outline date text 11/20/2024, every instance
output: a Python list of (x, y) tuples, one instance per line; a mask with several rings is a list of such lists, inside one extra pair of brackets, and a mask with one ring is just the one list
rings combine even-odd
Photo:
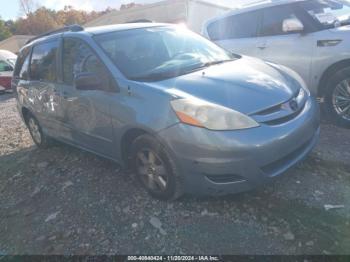
[(129, 256), (127, 257), (128, 261), (220, 261), (220, 258), (217, 256), (208, 256), (205, 255), (201, 256)]

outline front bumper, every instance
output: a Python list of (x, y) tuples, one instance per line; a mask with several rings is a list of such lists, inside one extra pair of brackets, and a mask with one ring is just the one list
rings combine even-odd
[(293, 119), (285, 123), (277, 125), (262, 125), (257, 128), (233, 131), (213, 131), (182, 124), (178, 124), (164, 130), (159, 133), (160, 138), (172, 154), (183, 179), (186, 192), (195, 194), (218, 195), (247, 191), (270, 181), (275, 177), (280, 175), (300, 161), (304, 159), (317, 143), (320, 131), (319, 122), (319, 109), (315, 100), (310, 97), (301, 113)]

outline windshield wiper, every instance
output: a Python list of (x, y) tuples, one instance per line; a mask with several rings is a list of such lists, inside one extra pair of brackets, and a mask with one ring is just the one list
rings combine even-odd
[(225, 59), (227, 60), (222, 60), (212, 61), (204, 63), (197, 64), (199, 65), (193, 68), (185, 72), (187, 73), (196, 72), (194, 71), (203, 70), (201, 69), (209, 67), (211, 66), (220, 64), (232, 61), (234, 61), (234, 59)]
[(329, 26), (326, 27), (331, 28), (335, 28), (348, 25), (350, 24), (350, 16), (346, 19), (341, 21), (337, 19), (333, 22), (327, 25)]
[(227, 62), (233, 61), (233, 59), (227, 59), (225, 60), (220, 60), (207, 62), (202, 64), (202, 67), (209, 67), (215, 65), (221, 64)]
[(225, 59), (227, 60), (222, 60), (212, 61), (204, 63), (201, 63), (187, 70), (185, 69), (181, 69), (170, 71), (160, 72), (156, 73), (152, 73), (144, 75), (132, 77), (129, 79), (136, 81), (157, 81), (173, 77), (175, 77), (193, 72), (215, 65), (221, 64), (227, 62), (234, 61), (234, 59)]
[(341, 21), (341, 26), (350, 25), (350, 16), (347, 20)]
[(174, 77), (176, 76), (176, 72), (171, 71), (169, 72), (165, 72), (153, 73), (139, 76), (131, 77), (130, 78), (131, 80), (138, 81), (155, 81), (169, 78)]

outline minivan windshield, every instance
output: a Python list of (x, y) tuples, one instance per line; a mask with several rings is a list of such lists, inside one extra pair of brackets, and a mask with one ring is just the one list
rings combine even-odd
[(326, 28), (331, 28), (343, 25), (347, 25), (350, 24), (350, 2), (343, 0), (312, 0), (301, 3), (302, 8), (304, 8), (312, 17)]
[(185, 74), (216, 64), (234, 60), (239, 57), (228, 52), (202, 37), (180, 26), (174, 27), (161, 26), (159, 27), (154, 27), (126, 30), (103, 34), (95, 36), (95, 39), (119, 69), (128, 79), (142, 81), (155, 81), (178, 76)]

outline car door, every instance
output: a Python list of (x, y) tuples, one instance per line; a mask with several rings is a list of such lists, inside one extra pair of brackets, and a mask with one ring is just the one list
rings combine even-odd
[(59, 42), (57, 38), (33, 45), (32, 53), (30, 58), (29, 73), (29, 81), (25, 84), (28, 100), (28, 105), (37, 118), (47, 134), (51, 136), (56, 136), (57, 127), (60, 127), (60, 121), (62, 113), (60, 91), (57, 85), (57, 62)]
[(258, 25), (261, 19), (261, 12), (256, 11), (233, 15), (226, 17), (222, 18), (208, 25), (207, 31), (210, 39), (215, 42), (222, 47), (234, 53), (247, 55), (251, 56), (255, 56), (257, 39)]
[[(107, 69), (93, 51), (84, 41), (77, 38), (67, 38), (63, 38), (62, 55), (62, 82), (60, 85), (61, 91), (62, 103), (64, 110), (63, 122), (69, 131), (64, 134), (64, 138), (70, 142), (99, 154), (109, 157), (113, 157), (114, 152), (113, 141), (113, 131), (110, 113), (110, 107), (112, 102), (111, 95), (116, 91), (113, 89), (113, 81)], [(89, 74), (96, 75), (101, 82), (101, 88), (94, 89), (86, 88), (86, 90), (77, 90), (75, 83), (75, 79), (82, 74)]]
[[(256, 51), (256, 56), (265, 60), (284, 65), (296, 71), (308, 84), (310, 81), (312, 58), (316, 48), (315, 39), (311, 22), (303, 15), (296, 5), (282, 5), (269, 8), (263, 9), (263, 18), (259, 34)], [(302, 24), (303, 30), (299, 31), (289, 31), (284, 25), (288, 19)]]

